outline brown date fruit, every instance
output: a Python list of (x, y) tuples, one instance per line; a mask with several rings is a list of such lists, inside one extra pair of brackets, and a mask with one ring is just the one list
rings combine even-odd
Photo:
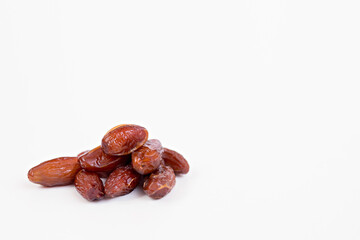
[(81, 169), (79, 162), (77, 157), (59, 157), (61, 158), (56, 158), (42, 163), (36, 166), (29, 170), (28, 174), (28, 178), (31, 182), (43, 185), (48, 187), (66, 185), (73, 183), (76, 175)]
[(131, 155), (116, 156), (112, 156), (107, 154), (103, 152), (101, 146), (99, 146), (83, 154), (79, 157), (79, 162), (82, 168), (88, 171), (95, 172), (107, 172), (111, 171), (120, 165), (125, 165), (130, 162), (131, 158)]
[(87, 171), (83, 169), (77, 173), (75, 180), (75, 186), (77, 190), (83, 197), (89, 201), (93, 201), (103, 199), (105, 194), (104, 191), (104, 187), (102, 182), (100, 178), (96, 173), (88, 172)]
[(153, 139), (147, 141), (144, 145), (132, 153), (132, 165), (135, 170), (139, 173), (143, 175), (149, 174), (150, 173), (154, 171), (159, 167), (163, 150), (162, 146), (159, 140)]
[(172, 168), (168, 166), (161, 164), (158, 169), (154, 172), (150, 174), (150, 175), (145, 181), (143, 185), (143, 189), (148, 196), (154, 199), (159, 199), (163, 197), (169, 193), (175, 185), (176, 181), (175, 178), (175, 174)]
[(130, 164), (126, 166), (123, 166), (119, 167), (112, 172), (107, 179), (105, 183), (105, 191), (106, 197), (112, 198), (113, 197), (122, 196), (127, 194), (133, 191), (139, 183), (141, 179), (141, 175), (134, 171)]
[(174, 172), (177, 174), (187, 174), (189, 171), (189, 165), (187, 161), (182, 155), (177, 152), (173, 150), (167, 149), (169, 148), (164, 148), (164, 150), (162, 156), (163, 161), (164, 159), (165, 164), (173, 168)]
[(129, 154), (142, 146), (146, 142), (148, 138), (148, 134), (147, 130), (143, 127), (136, 125), (126, 124), (122, 124), (124, 125), (119, 125), (113, 128), (106, 133), (102, 140), (102, 148), (105, 153), (111, 155), (125, 155)]

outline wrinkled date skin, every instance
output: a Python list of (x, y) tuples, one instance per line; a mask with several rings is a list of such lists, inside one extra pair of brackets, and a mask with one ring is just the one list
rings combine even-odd
[(177, 174), (187, 174), (189, 171), (189, 165), (186, 159), (180, 154), (173, 150), (167, 149), (169, 148), (164, 148), (163, 150), (162, 159), (164, 160), (165, 164), (173, 168), (174, 172)]
[(103, 199), (105, 194), (104, 191), (104, 187), (102, 182), (98, 175), (96, 173), (88, 172), (84, 169), (77, 173), (75, 180), (75, 186), (77, 190), (83, 197), (89, 201), (93, 201)]
[(139, 148), (147, 141), (148, 137), (148, 131), (143, 127), (137, 125), (133, 125), (123, 124), (125, 125), (120, 125), (113, 128), (106, 133), (102, 140), (102, 148), (105, 153), (111, 155), (125, 155), (129, 154)]
[(77, 157), (59, 157), (61, 158), (56, 158), (42, 163), (36, 166), (29, 170), (28, 174), (28, 178), (31, 182), (43, 185), (49, 187), (55, 186), (68, 185), (73, 183), (76, 175), (81, 169), (79, 162)]
[(147, 141), (144, 145), (132, 153), (132, 165), (135, 170), (139, 173), (143, 175), (149, 174), (150, 173), (156, 170), (159, 166), (161, 162), (161, 158), (163, 150), (162, 146), (159, 140), (153, 139)]
[(141, 175), (134, 171), (130, 164), (126, 166), (123, 166), (119, 167), (112, 172), (107, 179), (105, 183), (105, 191), (106, 197), (110, 198), (125, 195), (133, 191), (139, 183), (141, 179)]
[(162, 198), (170, 192), (175, 185), (176, 181), (175, 178), (175, 174), (172, 168), (168, 166), (161, 164), (159, 168), (148, 177), (145, 181), (143, 185), (143, 188), (146, 194), (150, 197), (154, 199), (158, 199)]
[(87, 152), (83, 154), (79, 157), (79, 162), (82, 168), (88, 171), (95, 172), (108, 172), (113, 170), (120, 165), (125, 165), (130, 162), (131, 158), (131, 155), (117, 156), (112, 156), (107, 154), (103, 152), (103, 151), (100, 145), (92, 150)]

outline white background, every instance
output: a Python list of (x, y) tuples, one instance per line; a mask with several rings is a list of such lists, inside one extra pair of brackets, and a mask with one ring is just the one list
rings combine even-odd
[[(184, 0), (180, 1), (152, 1), (0, 0), (0, 22), (1, 186), (1, 239), (242, 239), (347, 239), (360, 239), (360, 13), (359, 1), (304, 0), (300, 1), (273, 0), (213, 1)], [(179, 178), (173, 191), (160, 201), (151, 200), (139, 189), (127, 196), (94, 203), (85, 201), (72, 186), (51, 188), (44, 188), (27, 181), (27, 170), (41, 162), (58, 156), (73, 156), (84, 150), (96, 147), (107, 130), (120, 123), (134, 123), (147, 127), (151, 137), (160, 139), (163, 145), (181, 152), (190, 162), (190, 174)]]

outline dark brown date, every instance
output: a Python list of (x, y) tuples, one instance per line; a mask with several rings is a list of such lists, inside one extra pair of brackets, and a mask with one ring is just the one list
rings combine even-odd
[(79, 158), (79, 162), (82, 168), (88, 171), (95, 172), (106, 172), (114, 170), (117, 166), (121, 165), (125, 165), (131, 161), (131, 155), (116, 156), (112, 156), (105, 153), (103, 151), (100, 146), (99, 146), (81, 155)]
[(149, 174), (150, 173), (154, 171), (159, 167), (163, 150), (160, 141), (155, 139), (152, 139), (147, 141), (144, 145), (132, 153), (132, 165), (135, 170), (139, 173), (143, 175)]
[(162, 156), (163, 161), (164, 159), (165, 164), (173, 168), (174, 172), (177, 174), (187, 174), (189, 171), (189, 165), (187, 161), (182, 155), (177, 152), (173, 150), (167, 149), (169, 148), (164, 148), (164, 150)]
[(127, 194), (133, 191), (139, 183), (142, 176), (135, 171), (134, 171), (130, 164), (126, 166), (123, 166), (119, 167), (112, 172), (107, 179), (105, 183), (105, 191), (106, 197), (112, 198), (113, 197), (122, 196)]
[(76, 175), (81, 169), (80, 165), (78, 161), (77, 157), (59, 157), (61, 158), (56, 158), (42, 163), (36, 166), (29, 170), (28, 174), (28, 178), (31, 182), (43, 185), (49, 187), (55, 186), (68, 185), (73, 183)]
[(102, 147), (103, 151), (107, 154), (114, 155), (125, 155), (129, 154), (139, 148), (147, 141), (148, 137), (148, 133), (146, 129), (140, 126), (136, 125), (131, 125), (123, 124), (125, 125), (120, 125), (113, 128), (106, 133), (102, 140)]
[(143, 185), (144, 190), (147, 195), (154, 199), (158, 199), (162, 198), (170, 192), (175, 185), (176, 181), (175, 178), (175, 174), (172, 168), (168, 166), (161, 164), (158, 169), (154, 172), (150, 174), (150, 175), (145, 181)]
[(93, 201), (103, 199), (105, 194), (104, 191), (104, 187), (102, 182), (98, 175), (96, 173), (88, 172), (84, 169), (77, 173), (75, 180), (75, 186), (77, 190), (83, 197), (89, 201)]

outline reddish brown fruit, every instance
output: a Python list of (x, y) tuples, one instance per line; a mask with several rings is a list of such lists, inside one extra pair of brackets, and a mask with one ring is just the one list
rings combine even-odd
[(120, 165), (125, 165), (130, 162), (131, 156), (132, 155), (116, 156), (112, 156), (105, 153), (103, 151), (100, 146), (99, 146), (84, 154), (79, 157), (79, 162), (82, 168), (88, 171), (95, 172), (108, 172), (113, 170)]
[(34, 183), (40, 184), (48, 187), (66, 185), (73, 183), (76, 175), (81, 169), (80, 165), (78, 161), (77, 157), (59, 157), (61, 158), (56, 158), (42, 163), (36, 166), (29, 170), (28, 175), (29, 180)]
[(113, 128), (106, 133), (102, 140), (102, 147), (103, 151), (107, 154), (114, 155), (125, 155), (129, 154), (139, 148), (147, 141), (148, 137), (148, 133), (146, 129), (140, 126), (136, 125), (131, 125), (123, 124), (125, 125), (120, 125)]
[(163, 161), (164, 159), (165, 164), (173, 168), (174, 172), (177, 174), (187, 174), (189, 171), (189, 165), (186, 159), (180, 154), (173, 150), (167, 149), (169, 148), (164, 148), (164, 150), (162, 156)]
[(87, 173), (84, 169), (77, 173), (75, 180), (75, 186), (77, 190), (83, 197), (89, 201), (93, 201), (98, 200), (104, 198), (104, 187), (102, 182), (98, 175), (96, 173), (88, 172)]
[(132, 153), (132, 165), (135, 170), (139, 173), (143, 175), (149, 174), (150, 173), (154, 171), (159, 167), (161, 160), (161, 156), (163, 151), (162, 146), (159, 140), (153, 139), (152, 140), (148, 140), (144, 145)]
[(134, 171), (130, 164), (127, 166), (123, 166), (119, 167), (112, 172), (107, 179), (105, 183), (105, 191), (106, 197), (113, 197), (122, 196), (127, 194), (133, 191), (139, 183), (141, 178), (141, 174), (140, 176), (136, 171)]
[(175, 185), (176, 182), (175, 178), (175, 174), (172, 168), (168, 166), (164, 165), (160, 165), (160, 167), (148, 177), (145, 181), (143, 185), (143, 189), (147, 195), (154, 199), (159, 199), (163, 197), (169, 193)]

